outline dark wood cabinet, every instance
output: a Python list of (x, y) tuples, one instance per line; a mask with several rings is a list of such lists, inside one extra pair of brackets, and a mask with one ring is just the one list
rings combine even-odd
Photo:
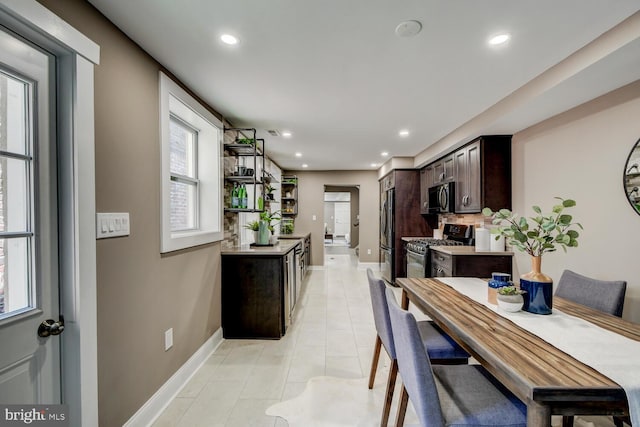
[(275, 256), (267, 255), (228, 255), (222, 254), (222, 285), (221, 294), (223, 338), (254, 338), (279, 339), (285, 334), (289, 319), (289, 274), (286, 255)]
[(511, 209), (511, 136), (482, 136), (453, 153), (455, 168), (455, 213), (479, 213), (485, 207), (489, 207), (493, 210), (504, 208)]
[(500, 272), (512, 274), (512, 255), (489, 255), (473, 254), (469, 255), (461, 254), (452, 254), (430, 249), (431, 277), (469, 277), (490, 278), (493, 272)]
[(433, 165), (428, 165), (420, 170), (420, 214), (429, 214), (429, 200), (428, 189), (434, 185), (434, 169)]
[(454, 155), (448, 155), (432, 164), (434, 174), (433, 183), (436, 184), (450, 181), (454, 179), (455, 169)]

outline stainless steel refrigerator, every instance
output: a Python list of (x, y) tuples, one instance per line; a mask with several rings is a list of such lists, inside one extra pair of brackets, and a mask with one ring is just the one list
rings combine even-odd
[(393, 283), (395, 279), (395, 252), (394, 243), (395, 239), (394, 230), (394, 213), (395, 191), (392, 187), (391, 189), (382, 190), (381, 197), (380, 210), (380, 261), (381, 277), (389, 283)]

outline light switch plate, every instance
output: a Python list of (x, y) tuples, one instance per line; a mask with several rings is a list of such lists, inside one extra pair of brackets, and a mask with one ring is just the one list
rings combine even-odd
[(130, 235), (130, 226), (129, 213), (96, 213), (96, 238), (99, 239), (126, 236)]

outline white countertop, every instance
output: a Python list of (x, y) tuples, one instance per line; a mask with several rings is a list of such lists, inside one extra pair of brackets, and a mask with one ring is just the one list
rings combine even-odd
[(439, 252), (455, 256), (456, 255), (482, 255), (505, 256), (512, 256), (514, 252), (508, 251), (501, 251), (497, 252), (487, 251), (476, 251), (475, 246), (430, 246), (429, 249)]

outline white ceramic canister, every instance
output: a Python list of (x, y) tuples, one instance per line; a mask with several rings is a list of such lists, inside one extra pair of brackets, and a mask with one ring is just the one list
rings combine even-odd
[(496, 239), (496, 235), (491, 235), (490, 238), (490, 251), (493, 252), (501, 252), (505, 251), (505, 243), (504, 236), (499, 236), (497, 240)]
[(488, 229), (484, 228), (476, 228), (475, 233), (475, 251), (490, 251), (490, 233)]

